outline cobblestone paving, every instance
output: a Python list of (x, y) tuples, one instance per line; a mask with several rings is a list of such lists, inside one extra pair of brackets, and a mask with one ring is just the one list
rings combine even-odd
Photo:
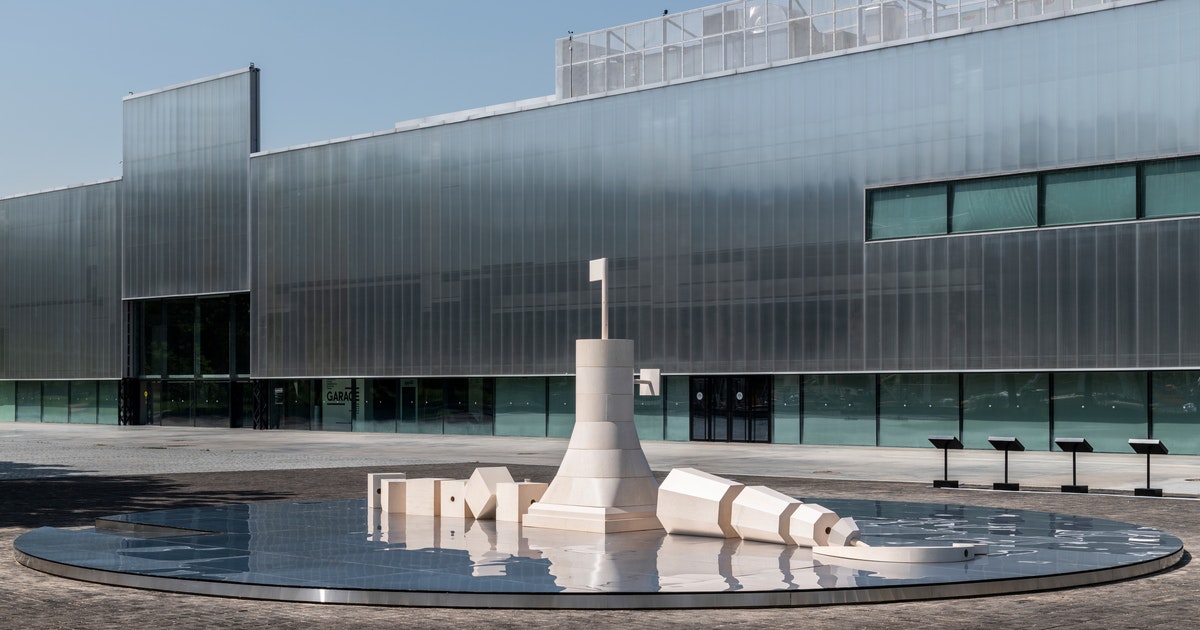
[[(89, 584), (45, 575), (18, 565), (12, 558), (12, 539), (36, 525), (87, 526), (99, 515), (140, 510), (257, 501), (359, 497), (367, 468), (325, 468), (321, 469), (108, 476), (78, 476), (0, 480), (0, 612), (0, 628), (262, 627), (281, 628), (340, 627), (547, 627), (570, 628), (629, 627), (844, 627), (959, 628), (965, 627), (1104, 628), (1184, 627), (1200, 616), (1200, 581), (1189, 562), (1154, 576), (1102, 586), (1029, 594), (941, 601), (797, 609), (674, 611), (560, 611), (408, 609), (285, 603), (170, 594)], [(913, 484), (794, 479), (742, 476), (738, 480), (763, 484), (794, 495), (959, 503), (1055, 511), (1122, 520), (1161, 528), (1180, 536), (1188, 546), (1200, 539), (1198, 501), (1048, 493), (1004, 493), (937, 490)], [(413, 475), (464, 478), (478, 463), (403, 465)], [(549, 480), (555, 469), (547, 466), (509, 465), (515, 477)]]

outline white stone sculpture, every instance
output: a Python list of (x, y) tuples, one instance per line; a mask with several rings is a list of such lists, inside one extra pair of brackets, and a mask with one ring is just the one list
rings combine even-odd
[(368, 509), (374, 509), (381, 508), (382, 481), (386, 479), (405, 479), (407, 474), (400, 472), (390, 472), (388, 473), (368, 473), (367, 489)]
[(439, 498), (440, 503), (439, 514), (442, 518), (449, 518), (464, 519), (473, 517), (466, 500), (466, 488), (468, 480), (443, 480), (440, 485)]
[(513, 482), (512, 476), (506, 467), (476, 468), (467, 483), (466, 492), (466, 503), (475, 519), (494, 519), (497, 503), (497, 486), (501, 483), (509, 483)]
[(633, 365), (634, 345), (631, 340), (579, 339), (576, 345), (576, 424), (558, 472), (540, 501), (530, 507), (523, 520), (524, 526), (606, 533), (634, 531), (661, 528), (655, 513), (658, 488), (637, 437), (633, 414)]
[(496, 487), (496, 494), (495, 517), (497, 521), (521, 523), (530, 507), (542, 499), (549, 485), (548, 483), (530, 482), (519, 482), (499, 483)]
[(380, 505), (383, 512), (396, 514), (405, 512), (407, 508), (407, 494), (408, 480), (402, 479), (386, 479), (382, 481), (381, 492), (382, 490)]
[(860, 540), (860, 531), (855, 521), (850, 517), (842, 517), (832, 528), (828, 537), (828, 546), (853, 546)]
[(812, 547), (827, 545), (832, 528), (839, 520), (838, 515), (832, 511), (817, 504), (809, 503), (803, 503), (792, 515), (789, 532), (794, 543), (801, 546)]
[(446, 478), (420, 478), (418, 479), (410, 479), (406, 485), (406, 497), (405, 512), (410, 515), (431, 516), (440, 516), (441, 490), (441, 482), (450, 480)]
[(657, 516), (664, 529), (669, 533), (676, 534), (733, 538), (739, 536), (732, 524), (732, 509), (734, 500), (744, 488), (744, 484), (736, 482), (692, 468), (672, 469), (659, 488), (657, 508)]
[(740, 538), (788, 545), (795, 544), (790, 535), (790, 520), (793, 513), (802, 505), (800, 501), (764, 486), (746, 486), (733, 501), (731, 522)]

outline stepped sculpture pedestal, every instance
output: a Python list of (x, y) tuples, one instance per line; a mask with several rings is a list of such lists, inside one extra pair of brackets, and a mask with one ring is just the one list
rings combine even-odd
[(523, 526), (603, 533), (609, 533), (662, 529), (656, 515), (658, 484), (652, 474), (636, 433), (633, 410), (633, 371), (634, 345), (633, 340), (579, 339), (576, 346), (576, 421), (568, 447), (556, 476), (539, 502), (530, 506), (523, 520)]

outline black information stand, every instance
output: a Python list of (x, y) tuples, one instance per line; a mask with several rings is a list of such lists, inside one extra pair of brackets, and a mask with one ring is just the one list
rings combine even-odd
[(1093, 448), (1085, 438), (1073, 438), (1055, 438), (1055, 443), (1061, 450), (1072, 454), (1072, 484), (1061, 486), (1061, 492), (1080, 493), (1088, 493), (1088, 486), (1078, 484), (1076, 474), (1076, 453), (1081, 452), (1089, 453), (1093, 452)]
[(958, 488), (960, 483), (956, 480), (948, 480), (948, 450), (953, 449), (962, 449), (963, 445), (957, 437), (953, 436), (935, 436), (928, 436), (928, 440), (932, 443), (934, 447), (943, 450), (944, 456), (944, 471), (943, 480), (933, 480), (933, 487), (938, 488)]
[(1128, 442), (1131, 448), (1137, 453), (1146, 455), (1146, 488), (1135, 488), (1134, 492), (1136, 496), (1163, 497), (1163, 492), (1161, 488), (1150, 488), (1150, 455), (1155, 454), (1166, 454), (1169, 452), (1159, 439), (1130, 439)]
[(1010, 451), (1023, 451), (1026, 449), (1017, 437), (1002, 437), (990, 436), (987, 441), (996, 449), (1004, 451), (1004, 483), (993, 483), (993, 490), (1015, 491), (1019, 491), (1019, 483), (1009, 483), (1009, 468), (1008, 463)]

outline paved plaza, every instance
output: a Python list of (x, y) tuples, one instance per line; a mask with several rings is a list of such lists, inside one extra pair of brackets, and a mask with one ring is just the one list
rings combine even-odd
[[(542, 438), (461, 437), (168, 428), (0, 424), (0, 543), (6, 562), (0, 564), (0, 626), (18, 628), (98, 628), (127, 626), (240, 627), (552, 626), (557, 627), (654, 626), (759, 627), (810, 623), (820, 627), (1142, 627), (1186, 624), (1200, 615), (1200, 581), (1189, 562), (1161, 574), (1120, 583), (1063, 591), (959, 600), (823, 608), (685, 611), (519, 611), (373, 608), (243, 600), (158, 593), (75, 582), (34, 572), (12, 561), (12, 539), (35, 526), (89, 526), (96, 516), (133, 511), (214, 504), (358, 497), (368, 470), (398, 469), (422, 476), (466, 477), (478, 464), (508, 464), (514, 477), (549, 481), (567, 441)], [(1010, 462), (1012, 480), (1042, 491), (1006, 493), (983, 490), (1002, 476), (1002, 454), (984, 451), (951, 452), (950, 473), (968, 488), (936, 491), (928, 482), (942, 474), (941, 454), (931, 449), (904, 449), (646, 442), (644, 446), (651, 466), (661, 475), (673, 467), (690, 466), (803, 496), (968, 504), (1052, 511), (1120, 520), (1160, 528), (1181, 537), (1188, 549), (1200, 536), (1200, 457), (1158, 457), (1152, 463), (1152, 484), (1170, 495), (1165, 499), (1132, 498), (1132, 488), (1145, 485), (1145, 458), (1130, 454), (1086, 454), (1079, 458), (1079, 481), (1094, 490), (1089, 496), (1057, 493), (1057, 486), (1070, 482), (1070, 456), (1063, 453), (1014, 453)]]

